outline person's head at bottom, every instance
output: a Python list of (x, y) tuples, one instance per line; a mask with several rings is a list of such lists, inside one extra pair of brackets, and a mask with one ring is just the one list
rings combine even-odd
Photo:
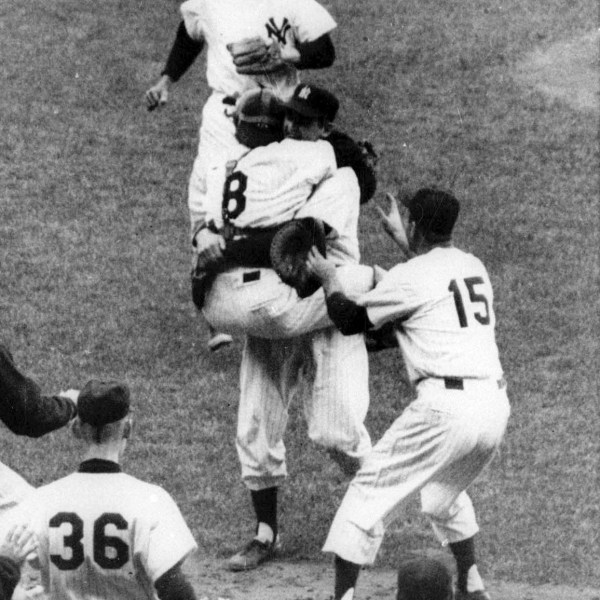
[(427, 558), (418, 558), (402, 562), (398, 568), (398, 583), (396, 600), (453, 600), (453, 586), (451, 574), (446, 566), (439, 561)]

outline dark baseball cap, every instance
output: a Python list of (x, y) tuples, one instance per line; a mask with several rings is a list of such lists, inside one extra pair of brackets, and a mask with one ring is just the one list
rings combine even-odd
[(432, 242), (440, 242), (449, 241), (459, 213), (460, 205), (457, 199), (449, 192), (432, 188), (422, 188), (416, 192), (414, 196), (402, 199), (403, 204), (408, 208), (411, 220), (415, 221), (418, 227), (425, 235), (426, 239)]
[(330, 122), (334, 120), (337, 114), (339, 107), (339, 102), (335, 95), (324, 89), (308, 83), (301, 83), (295, 89), (291, 98), (285, 104), (286, 109), (299, 113), (301, 115), (312, 118), (319, 118), (324, 117)]
[(245, 93), (237, 100), (235, 117), (236, 125), (236, 137), (239, 142), (251, 148), (267, 145), (272, 142), (283, 140), (283, 127), (284, 109), (279, 99), (269, 90), (265, 88), (258, 88)]
[(398, 581), (397, 600), (450, 600), (452, 589), (452, 577), (447, 567), (439, 561), (423, 557), (406, 561), (400, 564), (398, 571)]
[(78, 415), (81, 421), (97, 427), (112, 423), (121, 420), (130, 412), (130, 393), (128, 388), (125, 384), (113, 381), (90, 380), (85, 385), (78, 396), (77, 409)]

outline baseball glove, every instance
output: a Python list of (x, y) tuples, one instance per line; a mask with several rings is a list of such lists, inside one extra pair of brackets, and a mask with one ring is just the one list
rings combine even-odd
[(261, 75), (267, 73), (271, 73), (285, 67), (286, 63), (281, 57), (281, 53), (279, 45), (275, 42), (267, 45), (263, 39), (258, 37), (247, 38), (240, 41), (228, 44), (227, 47), (233, 59), (234, 64), (238, 73), (244, 75)]
[(324, 257), (326, 255), (325, 234), (323, 223), (319, 220), (308, 217), (303, 219), (293, 220), (283, 226), (275, 235), (271, 244), (270, 251), (271, 264), (283, 282), (297, 290), (299, 298), (308, 297), (318, 290), (322, 284), (309, 274), (306, 267), (306, 258), (311, 247), (315, 245)]

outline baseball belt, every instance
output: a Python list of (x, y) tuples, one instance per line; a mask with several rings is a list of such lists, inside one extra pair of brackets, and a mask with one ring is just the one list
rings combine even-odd
[[(490, 381), (487, 379), (471, 378), (449, 377), (438, 378), (432, 377), (424, 378), (419, 379), (415, 382), (415, 386), (427, 379), (443, 382), (445, 388), (449, 390), (457, 390), (462, 391), (471, 384), (475, 385)], [(499, 389), (506, 389), (506, 379), (501, 378), (494, 381)]]

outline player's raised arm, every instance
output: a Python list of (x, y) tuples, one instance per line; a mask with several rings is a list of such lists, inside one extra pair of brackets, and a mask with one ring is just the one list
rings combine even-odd
[(46, 396), (41, 394), (40, 388), (36, 382), (22, 374), (15, 365), (11, 353), (5, 346), (0, 344), (0, 418), (13, 433), (32, 437), (38, 437), (57, 429), (67, 424), (76, 415), (76, 405), (72, 389), (64, 395)]

